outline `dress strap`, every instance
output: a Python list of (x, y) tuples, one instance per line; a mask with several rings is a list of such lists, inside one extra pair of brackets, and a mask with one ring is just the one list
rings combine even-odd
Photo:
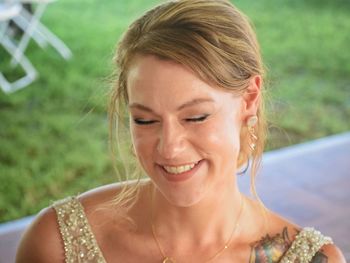
[(70, 197), (56, 202), (52, 205), (57, 214), (57, 218), (60, 231), (64, 245), (65, 257), (65, 263), (71, 263), (81, 262), (88, 263), (106, 263), (99, 248), (91, 229), (84, 211), (84, 208), (76, 197)]
[(294, 241), (282, 259), (280, 263), (292, 263), (296, 262), (301, 263), (309, 263), (315, 255), (321, 248), (324, 245), (329, 244), (333, 244), (332, 238), (324, 236), (318, 231), (313, 228), (309, 227), (305, 227), (296, 237)]

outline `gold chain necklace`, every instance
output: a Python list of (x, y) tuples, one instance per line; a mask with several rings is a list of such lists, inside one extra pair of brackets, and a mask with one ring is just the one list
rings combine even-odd
[[(214, 255), (208, 259), (205, 263), (213, 260), (223, 253), (230, 245), (233, 236), (237, 229), (239, 225), (239, 221), (244, 207), (244, 199), (241, 195), (241, 199), (240, 210), (230, 236), (228, 240), (222, 248)], [(154, 239), (156, 242), (160, 252), (162, 255), (163, 259), (162, 263), (176, 263), (176, 262), (173, 258), (166, 256), (161, 246), (156, 234), (155, 228), (153, 222), (153, 195), (151, 192), (151, 222), (152, 232)]]

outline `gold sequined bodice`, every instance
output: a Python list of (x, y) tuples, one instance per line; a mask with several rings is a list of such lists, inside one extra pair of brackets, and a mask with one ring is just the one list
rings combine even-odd
[(65, 257), (65, 263), (106, 263), (94, 236), (89, 224), (83, 208), (77, 198), (73, 197), (70, 197), (52, 204), (56, 211), (59, 228), (64, 245)]
[[(53, 206), (56, 211), (60, 231), (64, 246), (65, 256), (65, 263), (107, 263), (104, 258), (91, 229), (84, 211), (83, 207), (76, 197), (70, 197), (54, 203)], [(332, 243), (331, 238), (323, 236), (320, 232), (312, 228), (304, 228), (296, 237), (293, 243), (284, 255), (279, 262), (282, 263), (309, 263), (323, 245)]]

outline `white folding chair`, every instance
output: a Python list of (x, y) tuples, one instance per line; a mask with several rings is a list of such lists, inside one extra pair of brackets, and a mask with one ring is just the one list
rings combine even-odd
[(23, 69), (25, 73), (25, 76), (13, 82), (9, 82), (5, 77), (0, 70), (0, 87), (5, 93), (9, 93), (25, 87), (31, 83), (35, 79), (37, 75), (36, 71), (28, 59), (23, 55), (19, 58), (14, 57), (15, 51), (17, 50), (17, 46), (11, 38), (8, 33), (9, 21), (17, 17), (21, 11), (21, 5), (13, 3), (0, 3), (0, 44), (10, 55)]
[(23, 30), (25, 32), (19, 42), (18, 47), (14, 54), (12, 61), (13, 65), (23, 56), (24, 52), (28, 45), (31, 38), (41, 47), (45, 47), (47, 43), (54, 47), (63, 58), (67, 60), (71, 58), (72, 54), (70, 50), (63, 41), (62, 41), (46, 27), (40, 22), (40, 20), (48, 4), (57, 0), (11, 0), (13, 1), (17, 1), (23, 4), (28, 3), (35, 4), (36, 6), (34, 13), (32, 14), (22, 7), (20, 14), (13, 19)]

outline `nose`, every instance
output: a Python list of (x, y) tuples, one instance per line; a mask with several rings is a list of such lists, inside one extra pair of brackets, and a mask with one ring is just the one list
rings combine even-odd
[(171, 122), (163, 122), (161, 129), (159, 132), (159, 138), (158, 142), (157, 149), (161, 157), (168, 160), (173, 159), (183, 152), (185, 149), (185, 131), (183, 126), (176, 122)]

